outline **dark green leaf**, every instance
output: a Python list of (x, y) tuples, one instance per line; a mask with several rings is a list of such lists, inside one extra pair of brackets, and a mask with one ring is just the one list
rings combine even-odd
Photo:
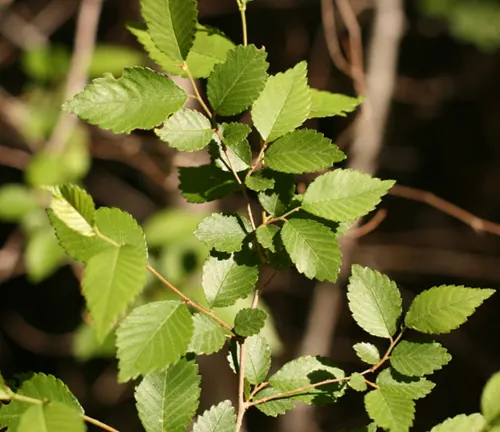
[(333, 163), (339, 162), (345, 159), (345, 154), (327, 138), (314, 130), (304, 129), (291, 132), (283, 136), (270, 145), (265, 154), (265, 162), (268, 167), (277, 171), (297, 174), (321, 170), (331, 167)]
[(227, 53), (227, 58), (225, 63), (215, 65), (214, 69), (208, 80), (207, 87), (207, 95), (211, 105), (218, 114), (225, 116), (230, 116), (238, 114), (249, 108), (258, 96), (264, 87), (265, 82), (267, 78), (267, 69), (269, 65), (266, 61), (267, 53), (263, 50), (259, 50), (253, 45), (244, 46), (239, 45)]
[(386, 180), (381, 180), (351, 169), (337, 169), (320, 176), (311, 183), (305, 193), (302, 206), (305, 211), (326, 219), (336, 221), (351, 221), (372, 211), (389, 189), (394, 185), (394, 181)]
[(262, 225), (257, 228), (256, 232), (256, 236), (257, 240), (262, 247), (268, 249), (272, 252), (276, 252), (276, 248), (274, 240), (280, 229), (277, 225)]
[(402, 397), (413, 399), (419, 399), (428, 395), (436, 385), (425, 378), (414, 378), (403, 375), (390, 368), (387, 368), (380, 372), (376, 381), (377, 385), (381, 388), (387, 388), (397, 393), (399, 392)]
[(175, 362), (186, 353), (192, 337), (194, 328), (192, 317), (189, 312), (187, 306), (178, 301), (163, 301), (150, 303), (134, 309), (120, 325), (117, 331), (117, 341), (119, 365), (119, 372), (118, 376), (120, 383), (135, 378), (140, 374), (144, 375), (161, 369)]
[(246, 350), (245, 373), (245, 377), (249, 383), (257, 385), (264, 381), (271, 366), (271, 350), (265, 338), (259, 335), (254, 335), (246, 339)]
[(368, 392), (364, 397), (366, 411), (370, 417), (379, 427), (390, 430), (392, 432), (408, 432), (413, 423), (415, 408), (413, 399), (401, 397), (399, 394), (387, 389), (379, 389)]
[(353, 98), (342, 94), (336, 94), (326, 91), (322, 91), (314, 89), (310, 89), (311, 95), (311, 109), (308, 118), (339, 116), (346, 116), (346, 113), (349, 113), (355, 110), (363, 101), (364, 97)]
[(390, 359), (392, 367), (402, 374), (410, 376), (421, 376), (433, 373), (435, 371), (440, 369), (451, 360), (451, 356), (446, 349), (436, 342), (419, 342), (401, 341), (394, 349), (391, 355)]
[(181, 63), (187, 58), (189, 52), (193, 45), (196, 28), (197, 10), (197, 4), (196, 0), (141, 0), (141, 9), (142, 15), (146, 22), (150, 36), (157, 48), (162, 52), (175, 61)]
[(219, 258), (212, 256), (208, 258), (203, 268), (203, 277), (202, 284), (208, 304), (212, 307), (223, 307), (232, 305), (240, 298), (246, 298), (253, 290), (256, 284), (258, 277), (259, 269), (257, 264), (253, 262), (249, 262), (237, 255), (233, 254), (227, 258)]
[(270, 142), (297, 128), (305, 121), (309, 114), (311, 105), (311, 97), (309, 88), (307, 82), (307, 63), (304, 61), (299, 63), (293, 68), (273, 76), (268, 79), (264, 88), (258, 99), (254, 103), (252, 109), (252, 117), (256, 128), (265, 142)]
[(201, 390), (200, 386), (201, 380), (196, 362), (182, 359), (165, 370), (153, 373), (145, 377), (136, 389), (135, 394), (139, 416), (143, 425), (147, 432), (184, 432), (195, 414), (198, 407)]
[(154, 130), (161, 140), (167, 142), (170, 147), (183, 151), (190, 152), (201, 150), (209, 144), (213, 135), (210, 120), (198, 111), (185, 108), (178, 111), (164, 122), (162, 128)]
[(349, 280), (348, 291), (349, 307), (354, 318), (360, 327), (370, 334), (374, 336), (385, 338), (389, 338), (394, 335), (397, 329), (397, 324), (402, 312), (402, 301), (400, 293), (395, 283), (386, 276), (374, 270), (357, 265), (352, 265), (352, 274)]
[(252, 175), (245, 178), (245, 184), (248, 188), (257, 192), (265, 191), (273, 188), (275, 181), (273, 177), (268, 175), (269, 171), (265, 170), (263, 171), (255, 171)]
[(291, 259), (296, 266), (298, 271), (310, 279), (327, 280), (332, 282), (336, 281), (340, 269), (341, 259), (340, 249), (336, 235), (327, 227), (313, 220), (299, 219), (290, 219), (284, 225), (280, 233), (285, 247)]
[(188, 350), (197, 354), (204, 354), (208, 355), (219, 351), (224, 345), (226, 341), (226, 336), (229, 332), (213, 319), (203, 314), (197, 313), (193, 315), (194, 330), (192, 339)]
[(356, 343), (353, 347), (358, 357), (364, 362), (373, 365), (379, 363), (380, 359), (380, 354), (377, 347), (370, 343), (362, 342), (360, 343)]
[[(345, 376), (343, 371), (333, 366), (328, 359), (321, 357), (305, 356), (294, 360), (285, 364), (282, 368), (269, 378), (269, 384), (274, 388), (282, 392), (287, 392), (328, 380), (342, 380)], [(323, 385), (305, 390), (294, 395), (290, 398), (309, 404), (321, 404), (334, 402), (344, 394), (345, 386), (343, 382), (334, 382), (332, 383)]]
[(219, 135), (222, 136), (222, 144), (219, 137), (212, 142), (214, 149), (212, 152), (216, 165), (221, 169), (225, 171), (233, 171), (240, 172), (248, 169), (252, 162), (252, 154), (250, 146), (246, 138), (251, 130), (248, 125), (241, 123), (224, 123), (219, 126)]
[(448, 333), (462, 325), (475, 310), (479, 306), (496, 291), (490, 289), (467, 288), (462, 286), (441, 286), (439, 287), (434, 287), (421, 293), (415, 297), (405, 318), (405, 322), (407, 326), (423, 333), (436, 334)]
[(366, 391), (367, 387), (367, 385), (365, 381), (365, 378), (359, 373), (353, 373), (350, 380), (348, 381), (348, 385), (353, 389), (356, 391), (362, 392)]
[(87, 430), (83, 419), (78, 410), (59, 402), (52, 402), (48, 404), (32, 405), (27, 405), (28, 407), (19, 420), (17, 432), (84, 432)]
[(236, 415), (233, 407), (230, 401), (226, 400), (204, 412), (197, 420), (193, 427), (193, 432), (234, 432), (236, 429)]
[(244, 308), (239, 311), (236, 316), (235, 319), (234, 329), (237, 334), (244, 337), (251, 336), (258, 334), (265, 324), (267, 317), (267, 313), (261, 309), (255, 308)]
[(434, 426), (430, 432), (483, 432), (485, 429), (486, 423), (482, 415), (478, 413), (468, 415), (462, 414), (456, 416), (452, 418), (449, 418), (442, 423)]
[(63, 107), (66, 111), (76, 114), (82, 119), (103, 129), (108, 129), (116, 133), (128, 133), (135, 129), (150, 129), (158, 125), (165, 120), (168, 116), (181, 108), (187, 100), (187, 93), (164, 75), (147, 68), (136, 67), (132, 68), (125, 68), (123, 76), (117, 79), (110, 74), (106, 74), (102, 77), (94, 80), (71, 100), (65, 103)]
[(223, 171), (211, 165), (204, 165), (196, 167), (179, 167), (180, 188), (185, 199), (191, 203), (201, 203), (215, 200), (223, 197), (239, 189), (239, 187), (231, 173)]
[[(228, 51), (234, 48), (234, 44), (222, 34), (207, 27), (198, 24), (196, 33), (193, 45), (187, 57), (186, 62), (191, 73), (194, 78), (207, 78), (212, 71), (215, 64), (222, 63), (226, 60)], [(182, 68), (178, 61), (173, 60), (168, 56), (159, 50), (153, 42), (145, 24), (130, 23), (126, 26), (135, 36), (149, 54), (150, 58), (156, 62), (164, 71), (177, 75), (187, 77), (187, 73)]]
[[(80, 413), (84, 412), (77, 400), (73, 395), (65, 384), (60, 380), (51, 375), (46, 375), (42, 373), (38, 373), (31, 376), (23, 381), (16, 393), (20, 395), (42, 400), (44, 399), (55, 402), (59, 402), (75, 409)], [(8, 426), (9, 430), (16, 431), (21, 415), (31, 406), (25, 402), (11, 401), (8, 405), (0, 404), (0, 427)]]
[(135, 246), (126, 245), (118, 247), (108, 248), (91, 257), (86, 265), (82, 282), (83, 294), (86, 300), (88, 309), (93, 322), (98, 340), (103, 341), (120, 315), (124, 313), (129, 305), (142, 290), (146, 281), (146, 270), (147, 258), (144, 250)]
[(247, 235), (246, 227), (250, 223), (240, 216), (215, 213), (210, 216), (205, 218), (200, 224), (194, 234), (198, 239), (206, 244), (209, 248), (213, 248), (220, 252), (233, 252), (241, 250), (244, 240)]
[(264, 170), (263, 175), (264, 177), (274, 179), (274, 186), (273, 190), (268, 190), (264, 192), (259, 192), (258, 197), (259, 201), (263, 208), (270, 214), (274, 216), (279, 216), (287, 210), (293, 199), (296, 187), (295, 180), (293, 175), (280, 173), (270, 170)]
[[(296, 402), (289, 398), (279, 398), (255, 405), (255, 407), (268, 416), (276, 417), (283, 414), (292, 409), (296, 407)], [(254, 400), (260, 400), (272, 396), (276, 395), (281, 393), (281, 392), (272, 387), (267, 387), (257, 393)]]

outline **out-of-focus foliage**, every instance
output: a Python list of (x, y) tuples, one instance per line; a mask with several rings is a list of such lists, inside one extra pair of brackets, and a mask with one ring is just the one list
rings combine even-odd
[(500, 2), (493, 0), (420, 0), (420, 8), (423, 13), (445, 20), (448, 24), (450, 33), (455, 37), (464, 41), (476, 45), (479, 49), (487, 52), (494, 51), (500, 48)]

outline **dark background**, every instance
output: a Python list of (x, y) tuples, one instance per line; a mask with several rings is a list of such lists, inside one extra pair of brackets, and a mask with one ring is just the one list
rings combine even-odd
[[(427, 190), (483, 218), (500, 222), (500, 52), (493, 47), (486, 48), (450, 32), (447, 20), (432, 18), (421, 12), (416, 1), (405, 2), (406, 19), (391, 110), (378, 163), (378, 177), (395, 179), (401, 184)], [(22, 259), (12, 274), (0, 276), (0, 369), (7, 378), (25, 371), (49, 372), (64, 380), (80, 400), (87, 413), (125, 432), (142, 431), (134, 406), (133, 385), (116, 385), (114, 361), (105, 359), (77, 362), (71, 354), (72, 333), (81, 322), (83, 303), (75, 273), (68, 264), (39, 284), (30, 283), (24, 274)], [(381, 206), (389, 212), (379, 228), (359, 240), (351, 260), (374, 267), (397, 281), (406, 302), (426, 288), (443, 284), (500, 288), (500, 239), (492, 234), (482, 233), (425, 204), (388, 195)], [(92, 128), (92, 166), (83, 183), (100, 205), (120, 206), (142, 222), (157, 210), (169, 206), (184, 206), (175, 187), (158, 184), (172, 174), (173, 153), (148, 133), (135, 134), (144, 157), (128, 151), (125, 137), (113, 138)], [(460, 330), (439, 339), (454, 357), (450, 364), (430, 378), (438, 384), (430, 396), (417, 403), (415, 431), (427, 430), (451, 415), (478, 412), (481, 389), (490, 375), (500, 369), (500, 296), (492, 296)], [(248, 5), (249, 40), (268, 49), (272, 73), (285, 69), (304, 59), (308, 60), (311, 86), (354, 96), (353, 82), (334, 67), (327, 51), (322, 30), (320, 1), (310, 0), (256, 0)], [(284, 349), (276, 360), (277, 365), (297, 356), (308, 321), (315, 285), (295, 272), (277, 276), (262, 295), (271, 309)], [(72, 47), (77, 2), (72, 0), (23, 0), (1, 3), (0, 27), (15, 15), (28, 23), (50, 6), (55, 9), (39, 22), (51, 42)], [(348, 372), (362, 368), (351, 347), (357, 341), (369, 340), (351, 319), (343, 293), (336, 304), (333, 336), (328, 340), (330, 357)], [(138, 0), (108, 0), (104, 2), (97, 41), (139, 48), (134, 38), (125, 28), (125, 22), (139, 19)], [(5, 110), (6, 94), (11, 102), (22, 96), (30, 81), (21, 63), (23, 49), (4, 31), (0, 38), (0, 86), (3, 90), (0, 108)], [(335, 431), (368, 423), (360, 394), (351, 392), (335, 405), (315, 410), (308, 430)], [(221, 28), (233, 41), (241, 40), (239, 14), (234, 0), (199, 0), (200, 22)], [(200, 362), (206, 374), (202, 406), (235, 396), (236, 380), (226, 371), (222, 354), (218, 360)], [(342, 135), (356, 115), (345, 118), (325, 119), (311, 124), (333, 139), (341, 136), (349, 156), (349, 135)], [(0, 111), (0, 146), (29, 153), (20, 133)], [(23, 169), (0, 151), (0, 183), (23, 182)], [(247, 417), (249, 431), (287, 430), (283, 424), (252, 410)], [(369, 40), (373, 14), (369, 1), (353, 1), (366, 45)], [(15, 223), (0, 224), (0, 248), (17, 230)], [(349, 35), (340, 24), (340, 42), (345, 46)], [(223, 205), (233, 207), (242, 203), (238, 200)], [(317, 330), (330, 336), (332, 328)], [(22, 234), (18, 242), (22, 251)]]

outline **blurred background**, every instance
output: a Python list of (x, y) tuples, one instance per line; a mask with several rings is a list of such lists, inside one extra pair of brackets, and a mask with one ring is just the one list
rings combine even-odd
[[(500, 213), (500, 0), (255, 0), (248, 5), (249, 41), (268, 50), (272, 74), (308, 60), (310, 86), (353, 96), (360, 94), (369, 96), (362, 110), (344, 117), (308, 121), (307, 127), (317, 128), (340, 145), (350, 157), (349, 165), (397, 181), (400, 186), (382, 201), (381, 210), (369, 216), (346, 242), (346, 263), (363, 263), (385, 273), (399, 283), (406, 304), (423, 289), (442, 284), (500, 288)], [(89, 414), (124, 432), (143, 431), (134, 408), (133, 384), (117, 385), (113, 338), (98, 346), (87, 323), (79, 283), (81, 267), (65, 258), (49, 226), (37, 185), (75, 181), (85, 185), (98, 205), (119, 207), (129, 212), (144, 225), (155, 266), (175, 284), (194, 297), (200, 294), (200, 271), (207, 251), (191, 234), (201, 219), (212, 211), (237, 209), (243, 204), (239, 197), (197, 206), (187, 204), (177, 190), (177, 165), (200, 165), (205, 154), (178, 154), (147, 132), (117, 136), (60, 115), (60, 104), (85, 81), (109, 72), (118, 77), (125, 66), (142, 65), (154, 66), (124, 24), (140, 20), (139, 0), (103, 0), (101, 9), (99, 0), (0, 0), (0, 369), (7, 378), (26, 371), (51, 373), (65, 381)], [(317, 284), (290, 270), (273, 277), (263, 292), (263, 301), (273, 317), (265, 331), (276, 355), (273, 369), (301, 354), (326, 354), (348, 372), (363, 369), (351, 346), (358, 341), (369, 341), (386, 348), (362, 332), (354, 323), (346, 306), (345, 279), (336, 284)], [(490, 375), (500, 369), (500, 296), (493, 296), (460, 330), (439, 339), (453, 355), (453, 362), (431, 377), (438, 385), (428, 398), (417, 402), (415, 431), (425, 431), (451, 415), (478, 412), (481, 389)], [(338, 431), (362, 426), (368, 422), (360, 395), (351, 392), (335, 405), (317, 409), (301, 408), (275, 420), (253, 410), (247, 415), (247, 431)], [(204, 377), (201, 410), (223, 399), (236, 397), (236, 381), (222, 353), (199, 360)], [(199, 0), (200, 22), (220, 28), (236, 43), (241, 43), (241, 27), (236, 0)], [(98, 22), (97, 38), (88, 73), (70, 74), (78, 16), (92, 41), (92, 7)], [(170, 296), (151, 280), (136, 304)], [(230, 319), (235, 309), (219, 311)], [(83, 17), (83, 3), (92, 4)]]

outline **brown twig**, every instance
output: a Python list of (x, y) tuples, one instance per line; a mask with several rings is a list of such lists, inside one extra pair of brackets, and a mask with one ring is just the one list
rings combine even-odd
[(149, 264), (145, 268), (156, 277), (166, 286), (172, 291), (182, 298), (185, 303), (217, 321), (221, 326), (232, 332), (232, 327), (227, 323), (212, 312), (206, 309), (200, 305), (193, 301), (172, 284), (159, 273)]
[(364, 236), (375, 230), (383, 221), (387, 215), (387, 211), (384, 209), (379, 209), (376, 213), (372, 219), (363, 225), (356, 227), (345, 234), (346, 237), (355, 238), (359, 238)]
[[(95, 45), (98, 23), (102, 5), (102, 0), (82, 0), (77, 20), (76, 29), (75, 41), (70, 68), (66, 84), (65, 95), (65, 100), (73, 97), (75, 93), (82, 89), (87, 80), (88, 70), (90, 66)], [(46, 145), (47, 149), (54, 152), (59, 152), (63, 150), (77, 123), (77, 118), (73, 115), (61, 111), (59, 118)]]
[(4, 146), (0, 146), (0, 165), (6, 166), (20, 170), (24, 170), (27, 166), (29, 162), (31, 157), (29, 153), (25, 151)]
[(411, 187), (400, 185), (395, 185), (389, 192), (390, 195), (396, 196), (416, 201), (422, 202), (431, 206), (461, 221), (472, 228), (475, 232), (486, 232), (497, 235), (500, 235), (500, 224), (496, 223), (480, 218), (469, 212), (437, 196), (431, 192), (426, 191)]
[(352, 78), (352, 72), (351, 67), (345, 58), (343, 54), (339, 43), (335, 19), (335, 9), (333, 4), (333, 0), (321, 0), (322, 22), (326, 46), (332, 61), (338, 69), (348, 76)]
[(335, 0), (340, 13), (349, 33), (349, 54), (351, 65), (351, 75), (353, 79), (357, 95), (365, 95), (365, 86), (363, 66), (363, 50), (361, 29), (358, 22), (356, 15), (349, 0)]

